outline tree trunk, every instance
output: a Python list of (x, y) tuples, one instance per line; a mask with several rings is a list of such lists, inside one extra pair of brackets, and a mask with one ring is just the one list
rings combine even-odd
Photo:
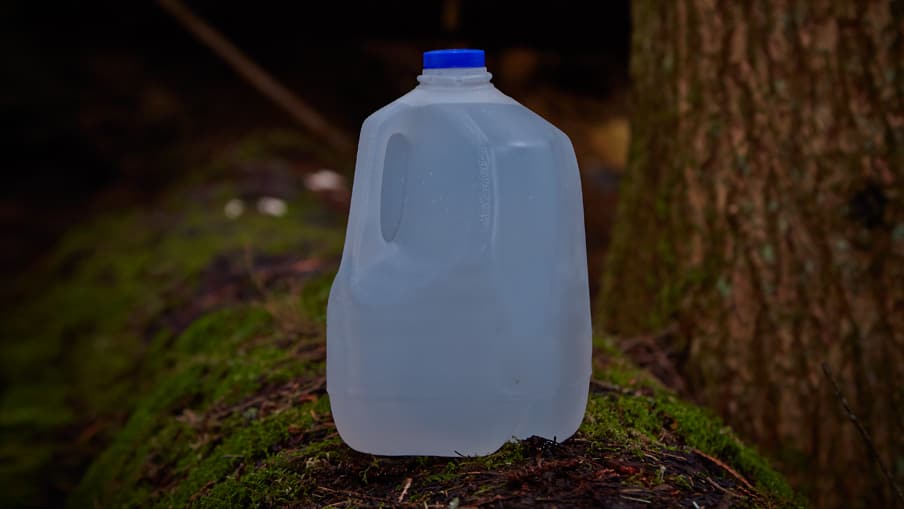
[(679, 346), (685, 351), (690, 391), (775, 455), (809, 492), (817, 507), (856, 500), (867, 506), (894, 504), (893, 489), (845, 413), (819, 365), (826, 361), (899, 486), (904, 476), (904, 247), (904, 5), (901, 1), (745, 1), (683, 0), (672, 2), (633, 1), (632, 70), (635, 102), (631, 158), (597, 311), (600, 328), (623, 337), (652, 332), (677, 324)]

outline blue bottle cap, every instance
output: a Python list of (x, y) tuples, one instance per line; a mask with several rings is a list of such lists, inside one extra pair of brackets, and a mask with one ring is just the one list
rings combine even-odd
[(485, 54), (483, 50), (475, 49), (445, 49), (441, 50), (426, 51), (423, 55), (423, 69), (460, 68), (485, 67)]

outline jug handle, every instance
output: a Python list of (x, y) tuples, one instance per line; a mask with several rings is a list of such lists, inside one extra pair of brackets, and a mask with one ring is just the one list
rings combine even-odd
[[(377, 113), (366, 120), (362, 128), (357, 159), (359, 163), (355, 172), (347, 245), (352, 246), (356, 239), (355, 250), (359, 253), (367, 253), (365, 257), (357, 256), (358, 260), (369, 259), (373, 260), (393, 249), (395, 237), (388, 242), (382, 233), (383, 191), (387, 153), (391, 139), (396, 135), (406, 136), (401, 125), (393, 119), (393, 112), (386, 111)], [(353, 233), (353, 224), (357, 227), (357, 231)], [(370, 167), (371, 171), (362, 171)], [(360, 196), (354, 195), (362, 192)]]

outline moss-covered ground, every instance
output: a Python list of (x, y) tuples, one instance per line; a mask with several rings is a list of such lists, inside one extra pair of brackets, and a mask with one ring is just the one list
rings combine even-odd
[[(335, 432), (324, 387), (324, 324), (326, 299), (342, 248), (344, 215), (302, 186), (302, 174), (281, 162), (278, 149), (292, 139), (254, 138), (154, 204), (103, 215), (67, 234), (47, 263), (15, 283), (18, 303), (2, 312), (0, 363), (3, 384), (0, 399), (0, 499), (2, 507), (319, 507), (323, 506), (502, 507), (553, 505), (560, 507), (779, 507), (800, 505), (784, 479), (709, 412), (679, 399), (624, 358), (605, 338), (598, 338), (591, 395), (584, 423), (576, 436), (560, 444), (536, 438), (508, 444), (495, 454), (480, 458), (387, 458), (360, 454), (346, 447)], [(263, 194), (281, 196), (287, 203), (287, 214), (276, 218), (253, 210), (254, 198)], [(240, 196), (250, 204), (241, 216), (231, 219), (222, 213), (225, 202)]]

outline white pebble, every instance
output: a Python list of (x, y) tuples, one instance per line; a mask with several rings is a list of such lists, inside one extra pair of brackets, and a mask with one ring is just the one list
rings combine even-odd
[(345, 180), (343, 176), (336, 172), (328, 169), (322, 169), (318, 171), (305, 176), (304, 181), (306, 187), (312, 191), (316, 192), (335, 191), (346, 190)]
[(230, 219), (235, 219), (242, 215), (244, 211), (244, 202), (237, 198), (235, 198), (230, 200), (225, 204), (223, 212), (226, 217)]
[(262, 214), (278, 217), (284, 216), (287, 212), (287, 205), (285, 201), (281, 199), (273, 197), (260, 197), (257, 202), (257, 210)]

